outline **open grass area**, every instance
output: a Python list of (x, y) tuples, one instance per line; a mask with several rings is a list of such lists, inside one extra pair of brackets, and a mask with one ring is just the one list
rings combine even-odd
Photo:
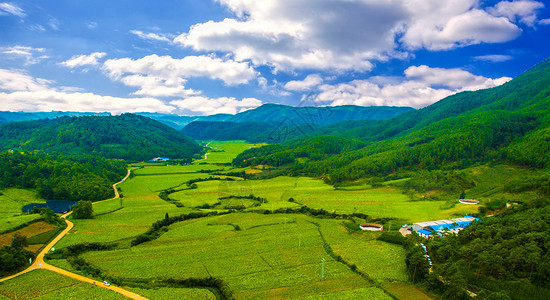
[[(249, 149), (251, 147), (259, 147), (266, 144), (251, 144), (244, 141), (212, 141), (207, 144), (212, 150), (208, 156), (207, 160), (200, 160), (196, 163), (207, 162), (212, 164), (219, 163), (231, 163), (234, 158), (239, 154), (245, 150)], [(213, 152), (215, 151), (222, 151), (220, 152)]]
[[(227, 282), (238, 298), (294, 298), (312, 295), (325, 295), (349, 292), (356, 296), (366, 298), (372, 291), (372, 283), (353, 272), (344, 264), (336, 261), (327, 253), (318, 228), (313, 222), (320, 222), (322, 226), (339, 226), (335, 221), (315, 219), (300, 215), (265, 215), (246, 213), (227, 215), (195, 220), (174, 224), (169, 231), (156, 240), (133, 248), (102, 252), (90, 252), (83, 255), (85, 259), (115, 277), (164, 278), (217, 277)], [(326, 259), (325, 266), (324, 280), (321, 280), (322, 259)], [(402, 279), (397, 276), (394, 280)]]
[(128, 289), (145, 297), (151, 299), (156, 299), (193, 300), (197, 299), (206, 300), (215, 300), (216, 298), (213, 293), (206, 289), (177, 288), (166, 288), (161, 288), (150, 289), (136, 288), (128, 288)]
[(119, 294), (103, 288), (94, 286), (47, 270), (36, 270), (17, 277), (6, 282), (0, 283), (0, 295), (10, 299), (39, 299), (43, 300), (52, 299), (128, 299)]
[(39, 197), (37, 192), (32, 190), (11, 188), (0, 191), (0, 233), (8, 231), (39, 218), (41, 216), (37, 214), (31, 215), (26, 215), (22, 213), (22, 207), (28, 204), (35, 203), (45, 203), (46, 201)]

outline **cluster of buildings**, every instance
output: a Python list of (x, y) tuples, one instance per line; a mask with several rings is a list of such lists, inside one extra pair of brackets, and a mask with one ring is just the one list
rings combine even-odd
[(436, 237), (440, 237), (444, 236), (448, 234), (457, 234), (461, 230), (468, 226), (473, 222), (480, 219), (472, 216), (465, 216), (462, 218), (451, 219), (445, 220), (431, 221), (425, 222), (415, 223), (408, 229), (417, 232), (421, 236), (425, 238)]
[(161, 162), (168, 161), (171, 159), (164, 157), (158, 157), (151, 159), (148, 161), (155, 162)]

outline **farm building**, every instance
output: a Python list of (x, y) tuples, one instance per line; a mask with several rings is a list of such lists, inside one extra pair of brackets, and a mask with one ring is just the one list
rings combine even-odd
[(417, 232), (421, 236), (427, 238), (436, 236), (439, 237), (443, 236), (448, 233), (457, 234), (461, 230), (468, 226), (474, 221), (478, 221), (479, 219), (475, 217), (469, 216), (465, 216), (461, 218), (445, 220), (432, 221), (417, 223), (413, 223), (412, 230)]
[(150, 159), (149, 161), (159, 162), (168, 161), (171, 159), (164, 157), (158, 157), (156, 158)]

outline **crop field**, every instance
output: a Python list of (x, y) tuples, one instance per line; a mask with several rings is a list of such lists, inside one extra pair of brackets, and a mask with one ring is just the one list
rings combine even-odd
[[(159, 239), (133, 248), (102, 252), (88, 252), (83, 257), (88, 261), (115, 277), (123, 277), (128, 276), (153, 279), (159, 277), (172, 278), (206, 277), (211, 276), (219, 278), (227, 282), (238, 298), (291, 298), (315, 294), (330, 297), (349, 292), (351, 296), (366, 296), (373, 292), (371, 283), (352, 271), (344, 264), (336, 261), (327, 253), (317, 225), (311, 222), (320, 223), (319, 227), (330, 226), (340, 230), (337, 221), (315, 219), (300, 215), (265, 215), (247, 213), (220, 216), (189, 221), (175, 224)], [(325, 266), (324, 280), (321, 280), (322, 259), (326, 259)], [(402, 280), (401, 276), (397, 276), (392, 280)], [(373, 264), (368, 267), (374, 269), (378, 267)], [(375, 253), (387, 249), (376, 249)]]
[(35, 270), (0, 284), (0, 300), (2, 296), (6, 299), (53, 299), (128, 299), (119, 294), (100, 287), (95, 287), (89, 284), (46, 270)]
[[(477, 207), (458, 203), (449, 209), (445, 209), (446, 201), (412, 201), (398, 189), (387, 187), (359, 190), (344, 190), (336, 189), (320, 180), (302, 177), (298, 178), (281, 176), (272, 179), (245, 181), (210, 181), (197, 183), (198, 189), (186, 190), (172, 194), (171, 198), (177, 199), (186, 206), (194, 207), (204, 204), (212, 205), (217, 202), (219, 197), (252, 195), (267, 199), (267, 203), (260, 205), (260, 209), (275, 209), (289, 207), (298, 207), (302, 204), (312, 208), (323, 209), (333, 212), (350, 214), (356, 212), (364, 213), (376, 217), (390, 217), (412, 222), (425, 220), (440, 219), (470, 214), (477, 211)], [(295, 203), (289, 202), (290, 197), (294, 199)]]
[[(224, 151), (222, 152), (212, 152), (211, 150), (208, 156), (207, 162), (212, 164), (219, 163), (230, 163), (237, 155), (251, 147), (258, 147), (265, 144), (251, 144), (244, 141), (213, 141), (208, 143), (210, 148), (215, 151)], [(199, 163), (206, 160), (198, 160)]]
[[(348, 230), (343, 224), (344, 220), (314, 218), (299, 214), (257, 214), (252, 210), (274, 210), (280, 208), (298, 208), (305, 205), (339, 213), (364, 213), (372, 216), (397, 218), (396, 224), (421, 220), (430, 220), (475, 211), (477, 207), (458, 205), (444, 210), (445, 201), (412, 201), (398, 189), (393, 187), (336, 189), (320, 180), (311, 178), (282, 176), (263, 180), (244, 180), (233, 176), (233, 181), (213, 180), (196, 182), (196, 188), (183, 190), (168, 195), (185, 206), (179, 207), (158, 197), (160, 192), (169, 188), (186, 188), (186, 181), (214, 176), (200, 170), (236, 171), (227, 166), (220, 166), (212, 163), (227, 163), (239, 152), (252, 146), (243, 142), (212, 142), (211, 147), (228, 152), (215, 152), (205, 160), (183, 166), (162, 165), (148, 166), (133, 171), (135, 176), (118, 185), (124, 198), (104, 201), (94, 204), (94, 219), (72, 219), (75, 226), (55, 247), (62, 248), (82, 242), (118, 243), (118, 247), (111, 251), (85, 252), (81, 257), (113, 278), (142, 280), (204, 278), (212, 277), (222, 279), (238, 299), (276, 298), (335, 299), (392, 299), (379, 287), (407, 281), (403, 247), (375, 240), (379, 233), (366, 233)], [(197, 211), (196, 206), (218, 204), (206, 211), (225, 211), (227, 207), (244, 206), (245, 211), (175, 223), (156, 239), (131, 247), (129, 241), (148, 230), (153, 223), (164, 218)], [(212, 299), (216, 297), (207, 289), (160, 287), (150, 289), (131, 287), (129, 289), (152, 299), (169, 297), (181, 299)], [(89, 287), (84, 283), (43, 293), (44, 297), (57, 296)], [(55, 259), (48, 262), (66, 269), (75, 271), (66, 259)], [(414, 286), (403, 285), (395, 289), (400, 291), (410, 289), (412, 294), (419, 292)], [(241, 198), (252, 195), (260, 200)], [(357, 272), (352, 271), (351, 265), (356, 265)]]
[(197, 299), (206, 300), (215, 300), (216, 298), (213, 293), (206, 289), (177, 288), (158, 288), (154, 289), (132, 288), (128, 288), (128, 289), (145, 297), (151, 299), (170, 299), (193, 300)]
[(22, 189), (9, 188), (1, 191), (0, 196), (0, 233), (5, 232), (36, 219), (40, 217), (39, 215), (26, 215), (22, 213), (22, 207), (28, 204), (35, 203), (45, 203), (45, 200), (41, 199), (35, 191)]

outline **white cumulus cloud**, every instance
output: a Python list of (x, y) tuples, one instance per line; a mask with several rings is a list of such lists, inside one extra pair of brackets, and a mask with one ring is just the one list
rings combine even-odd
[(60, 63), (63, 65), (70, 68), (73, 68), (85, 66), (96, 66), (100, 63), (99, 62), (98, 60), (106, 56), (106, 52), (95, 52), (88, 55), (76, 55), (72, 57), (68, 60)]
[(318, 74), (309, 74), (304, 80), (300, 81), (290, 81), (286, 83), (284, 87), (286, 90), (297, 91), (305, 91), (317, 86), (321, 84), (323, 81), (322, 77)]
[(502, 16), (507, 18), (512, 21), (517, 21), (525, 24), (529, 26), (533, 26), (537, 21), (537, 14), (538, 10), (544, 8), (544, 4), (537, 1), (527, 0), (520, 0), (518, 1), (503, 1), (498, 3), (493, 7), (488, 9), (489, 13), (496, 16)]
[(386, 80), (382, 78), (376, 78), (372, 80), (356, 80), (351, 82), (334, 85), (320, 85), (320, 92), (314, 100), (329, 105), (350, 105), (348, 104), (367, 106), (407, 106), (421, 108), (434, 103), (445, 97), (461, 91), (488, 88), (503, 84), (512, 79), (508, 77), (493, 79), (475, 75), (460, 69), (451, 69), (433, 68), (424, 65), (409, 67), (405, 72), (405, 77), (399, 83), (393, 78)]
[(45, 59), (49, 58), (49, 55), (44, 55), (46, 49), (42, 48), (36, 48), (25, 46), (16, 45), (11, 47), (0, 47), (0, 57), (7, 58), (5, 59), (15, 60), (19, 59), (23, 60), (23, 65), (31, 65), (36, 64)]
[(535, 10), (543, 4), (537, 1), (527, 0), (498, 3), (495, 7), (483, 8), (481, 0), (269, 0), (257, 1), (247, 0), (216, 0), (235, 15), (220, 21), (209, 21), (193, 25), (189, 30), (174, 39), (174, 43), (200, 51), (218, 51), (230, 54), (236, 61), (251, 61), (255, 66), (264, 65), (272, 67), (274, 72), (300, 69), (323, 70), (338, 72), (349, 70), (363, 72), (371, 70), (375, 63), (393, 58), (401, 59), (409, 56), (412, 51), (419, 49), (439, 51), (483, 43), (503, 43), (517, 38), (522, 32), (515, 22), (529, 24), (536, 20)]
[(139, 87), (140, 88), (135, 94), (141, 95), (182, 97), (197, 94), (199, 92), (184, 88), (188, 78), (203, 77), (216, 80), (220, 80), (229, 85), (236, 85), (249, 83), (252, 80), (257, 78), (258, 74), (247, 62), (238, 62), (228, 59), (222, 59), (211, 56), (188, 56), (181, 59), (176, 59), (169, 56), (159, 56), (154, 54), (135, 60), (130, 58), (112, 59), (106, 61), (103, 66), (103, 70), (112, 78), (121, 82), (129, 86)]
[(255, 65), (270, 65), (276, 70), (287, 70), (297, 68), (326, 69), (367, 71), (372, 68), (371, 60), (380, 60), (392, 56), (395, 49), (394, 32), (406, 15), (405, 8), (396, 0), (372, 0), (350, 1), (320, 0), (270, 0), (258, 1), (218, 0), (227, 7), (239, 18), (228, 18), (219, 22), (210, 21), (192, 26), (189, 32), (176, 37), (175, 42), (187, 47), (202, 51), (220, 51), (232, 53), (237, 61), (251, 60)]
[(6, 92), (0, 92), (0, 111), (25, 111), (29, 112), (48, 111), (75, 111), (98, 112), (110, 112), (114, 114), (118, 114), (126, 112), (163, 112), (168, 113), (173, 112), (176, 108), (154, 98), (124, 98), (98, 95), (93, 93), (71, 92), (72, 89), (65, 88), (57, 90), (49, 86), (54, 82), (33, 77), (26, 74), (21, 71), (0, 69), (0, 89)]
[(223, 113), (234, 114), (258, 107), (262, 105), (262, 101), (254, 98), (246, 98), (239, 100), (233, 97), (228, 97), (212, 98), (201, 96), (193, 96), (195, 97), (190, 97), (180, 100), (171, 101), (170, 104), (179, 108), (184, 114), (193, 115), (209, 115)]

